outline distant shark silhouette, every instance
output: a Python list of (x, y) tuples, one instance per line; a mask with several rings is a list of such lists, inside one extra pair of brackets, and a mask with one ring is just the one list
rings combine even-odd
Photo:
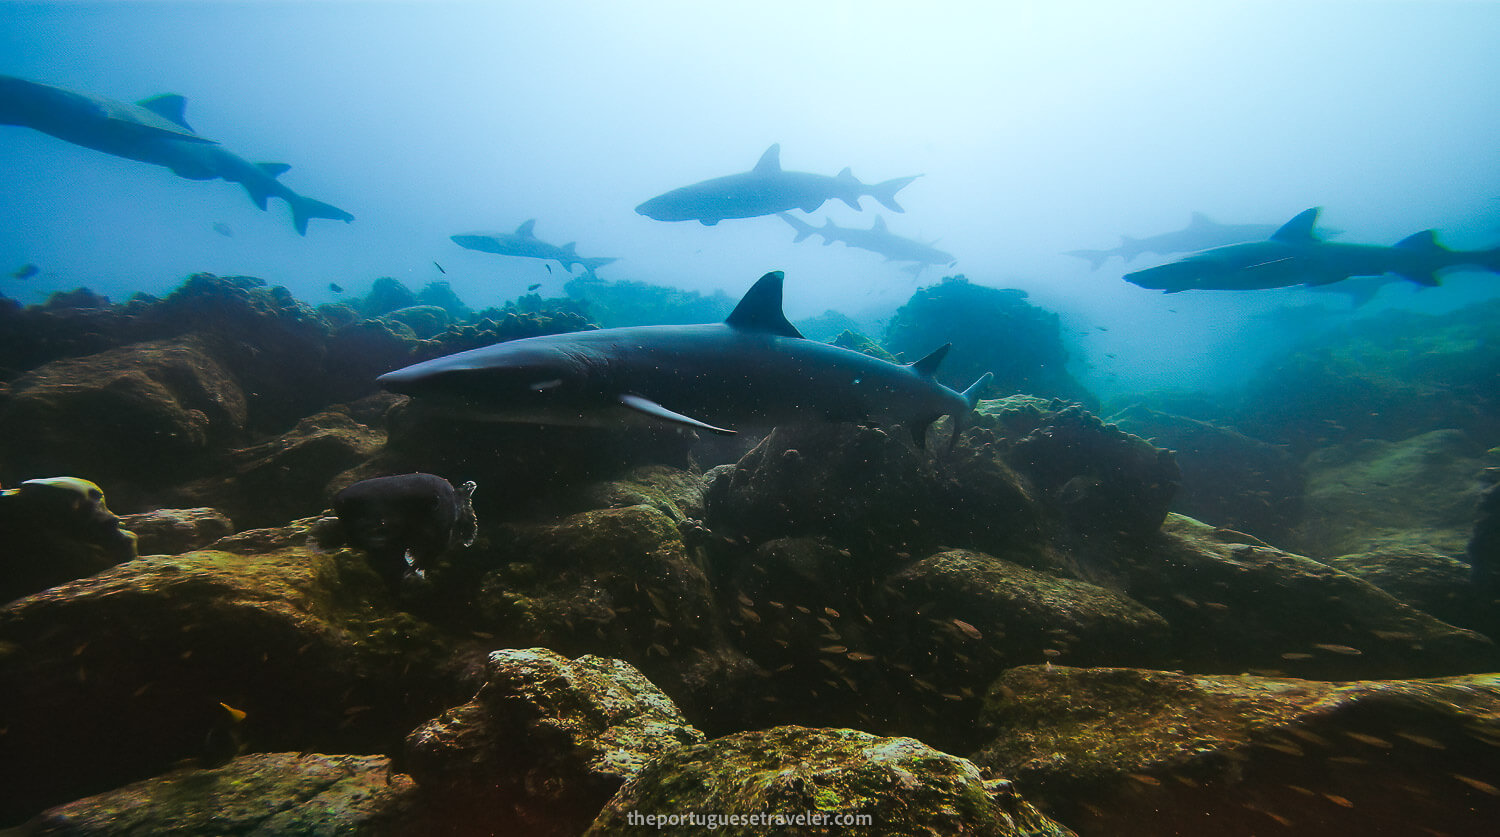
[(1391, 246), (1333, 243), (1323, 241), (1313, 232), (1319, 209), (1311, 207), (1280, 227), (1265, 241), (1234, 244), (1205, 250), (1168, 264), (1126, 274), (1125, 280), (1140, 286), (1171, 293), (1194, 289), (1217, 290), (1255, 290), (1299, 285), (1320, 286), (1351, 278), (1394, 274), (1423, 286), (1437, 286), (1440, 274), (1465, 265), (1500, 273), (1500, 248), (1480, 251), (1454, 251), (1439, 245), (1432, 230), (1416, 233)]
[(558, 261), (570, 274), (574, 263), (583, 266), (585, 274), (592, 276), (597, 268), (618, 260), (612, 257), (582, 258), (577, 254), (574, 241), (560, 247), (540, 240), (533, 234), (536, 219), (530, 219), (520, 225), (514, 233), (483, 233), (479, 232), (454, 235), (450, 237), (455, 243), (467, 249), (504, 255)]
[(779, 160), (779, 144), (772, 144), (751, 171), (712, 179), (673, 190), (645, 202), (636, 208), (636, 213), (661, 221), (698, 221), (711, 227), (722, 220), (764, 216), (795, 209), (811, 213), (830, 199), (839, 199), (855, 209), (860, 209), (860, 198), (868, 194), (893, 211), (904, 212), (895, 199), (895, 193), (921, 175), (894, 179), (871, 185), (861, 183), (847, 166), (836, 177), (782, 170)]
[(295, 229), (304, 236), (309, 218), (352, 221), (354, 216), (336, 207), (300, 195), (275, 179), (290, 168), (280, 163), (252, 163), (228, 151), (221, 144), (196, 134), (184, 119), (185, 98), (175, 95), (161, 95), (130, 104), (8, 76), (0, 76), (0, 124), (27, 126), (75, 144), (125, 158), (162, 166), (189, 180), (222, 179), (242, 185), (258, 207), (265, 211), (269, 196), (281, 197), (291, 207)]
[(890, 233), (882, 216), (877, 215), (872, 228), (864, 229), (838, 227), (831, 219), (826, 219), (823, 228), (816, 228), (786, 213), (776, 214), (796, 231), (793, 243), (799, 243), (813, 235), (822, 236), (825, 247), (837, 241), (848, 246), (866, 250), (882, 255), (889, 261), (902, 261), (915, 263), (904, 268), (915, 275), (927, 266), (940, 265), (950, 266), (957, 262), (955, 257), (930, 245)]
[(803, 337), (782, 313), (783, 274), (778, 271), (761, 276), (722, 324), (625, 327), (519, 339), (431, 360), (384, 374), (376, 380), (386, 389), (473, 417), (512, 422), (592, 426), (639, 424), (677, 426), (724, 434), (737, 432), (724, 425), (774, 425), (828, 421), (906, 424), (920, 445), (930, 424), (943, 415), (953, 416), (955, 440), (993, 374), (987, 373), (962, 393), (936, 382), (933, 373), (950, 348), (947, 344), (914, 363), (901, 365)]
[[(1276, 225), (1256, 224), (1219, 224), (1200, 212), (1193, 212), (1187, 226), (1181, 229), (1141, 238), (1122, 236), (1119, 247), (1107, 250), (1071, 250), (1064, 254), (1088, 260), (1092, 269), (1097, 270), (1110, 258), (1118, 256), (1128, 263), (1145, 254), (1167, 255), (1194, 252), (1216, 247), (1266, 239), (1278, 229)], [(1342, 231), (1324, 228), (1320, 233), (1332, 237)]]

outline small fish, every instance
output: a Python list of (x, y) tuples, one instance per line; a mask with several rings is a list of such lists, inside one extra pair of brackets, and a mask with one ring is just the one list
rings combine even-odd
[(824, 607), (823, 609), (826, 614), (830, 617), (835, 618), (840, 618), (839, 612), (834, 609), (830, 607)]
[(215, 221), (211, 226), (214, 232), (226, 237), (233, 237), (233, 230), (225, 222), (219, 221)]
[(30, 278), (36, 275), (40, 272), (40, 268), (36, 265), (32, 263), (27, 263), (11, 273), (11, 278), (22, 280)]
[(1126, 775), (1133, 780), (1147, 786), (1160, 787), (1162, 783), (1156, 777), (1145, 774), (1135, 773), (1127, 773)]
[(1345, 731), (1344, 735), (1356, 741), (1372, 746), (1388, 749), (1392, 748), (1392, 743), (1382, 738), (1372, 735), (1351, 731)]
[(1500, 789), (1490, 783), (1477, 779), (1455, 773), (1449, 773), (1452, 777), (1475, 789), (1492, 796), (1500, 796)]
[(954, 618), (950, 622), (967, 637), (974, 640), (979, 640), (983, 638), (982, 633), (972, 625), (960, 619)]
[(438, 263), (434, 259), (433, 263), (438, 270), (443, 274), (446, 275), (446, 270)]
[(340, 294), (344, 292), (344, 288), (336, 283), (329, 283), (328, 287), (330, 291), (336, 294)]
[(819, 649), (821, 653), (838, 654), (845, 654), (848, 650), (845, 646), (839, 645), (830, 645)]
[(541, 287), (541, 283), (533, 283), (528, 286), (527, 289), (529, 292), (533, 292)]
[(549, 274), (553, 273), (552, 272), (552, 269), (550, 265), (550, 263), (544, 263), (544, 266)]
[(1446, 749), (1446, 745), (1435, 739), (1418, 734), (1401, 731), (1394, 733), (1399, 737), (1423, 747), (1436, 750), (1442, 750)]
[(1302, 652), (1286, 652), (1280, 655), (1281, 658), (1288, 661), (1303, 661), (1313, 659), (1314, 655)]
[(858, 662), (871, 661), (876, 660), (875, 656), (867, 653), (850, 651), (845, 655), (849, 660)]
[(1318, 643), (1311, 646), (1315, 648), (1333, 653), (1350, 656), (1357, 656), (1363, 654), (1360, 650), (1349, 646), (1326, 643)]

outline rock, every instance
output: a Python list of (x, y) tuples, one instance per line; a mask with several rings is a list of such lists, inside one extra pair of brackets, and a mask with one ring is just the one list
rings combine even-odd
[(1109, 420), (1128, 432), (1151, 440), (1151, 444), (1170, 449), (1182, 472), (1182, 483), (1172, 502), (1171, 510), (1215, 525), (1247, 532), (1274, 543), (1287, 543), (1302, 514), (1302, 498), (1305, 479), (1299, 462), (1282, 448), (1248, 437), (1230, 428), (1203, 421), (1166, 414), (1136, 404), (1112, 416)]
[[(1473, 532), (1466, 548), (1466, 556), (1471, 567), (1472, 577), (1477, 592), (1488, 605), (1485, 609), (1490, 613), (1500, 612), (1500, 564), (1500, 468), (1487, 468), (1480, 476), (1486, 486), (1480, 494)], [(1500, 628), (1500, 620), (1490, 616), (1495, 627)]]
[(997, 680), (987, 695), (984, 717), (992, 732), (989, 742), (973, 758), (979, 765), (1011, 777), (1022, 794), (1082, 835), (1409, 833), (1418, 822), (1428, 834), (1486, 834), (1500, 811), (1500, 677), (1490, 674), (1428, 680), (1328, 683), (1247, 676), (1197, 676), (1157, 671), (1027, 666), (1011, 670)]
[(262, 753), (244, 756), (223, 767), (206, 770), (180, 770), (50, 809), (15, 830), (17, 837), (47, 834), (62, 837), (101, 837), (128, 834), (167, 834), (210, 837), (273, 837), (277, 835), (359, 835), (396, 837), (421, 832), (415, 788), (409, 777), (393, 772), (386, 757), (284, 753)]
[(1320, 451), (1307, 460), (1308, 479), (1303, 532), (1293, 545), (1314, 557), (1328, 557), (1385, 548), (1428, 547), (1448, 555), (1462, 555), (1472, 529), (1474, 511), (1482, 485), (1479, 479), (1485, 464), (1483, 449), (1458, 430), (1437, 430), (1396, 442), (1370, 439)]
[(400, 281), (391, 277), (378, 277), (372, 284), (371, 290), (359, 303), (360, 312), (367, 318), (375, 318), (394, 311), (419, 304), (416, 295)]
[(0, 479), (10, 482), (40, 473), (76, 473), (111, 486), (118, 506), (129, 508), (145, 493), (169, 487), (200, 468), (217, 448), (241, 439), (249, 416), (245, 397), (231, 374), (213, 356), (205, 340), (197, 337), (138, 344), (85, 357), (50, 362), (18, 378), (0, 409)]
[(724, 637), (719, 605), (703, 567), (688, 551), (673, 519), (653, 505), (638, 505), (577, 513), (551, 523), (514, 523), (491, 526), (487, 552), (478, 545), (464, 555), (466, 560), (494, 562), (473, 567), (478, 577), (466, 582), (458, 565), (448, 575), (459, 590), (472, 591), (467, 623), (506, 647), (540, 646), (571, 655), (596, 654), (630, 661), (666, 692), (700, 725), (733, 727), (749, 697), (743, 683), (752, 668)]
[(326, 365), (328, 376), (325, 388), (331, 403), (355, 400), (377, 390), (374, 380), (378, 375), (411, 364), (418, 342), (408, 329), (383, 319), (364, 319), (339, 328), (328, 343)]
[(94, 482), (68, 477), (29, 479), (16, 488), (0, 491), (0, 589), (0, 603), (98, 572), (134, 558), (137, 553), (137, 536), (120, 528), (120, 520), (108, 509), (103, 492)]
[(391, 320), (406, 326), (419, 338), (426, 339), (436, 336), (446, 330), (450, 321), (448, 313), (442, 308), (436, 305), (415, 305), (396, 310), (383, 315), (385, 319)]
[(1366, 580), (1401, 601), (1451, 624), (1484, 632), (1488, 625), (1483, 618), (1484, 599), (1472, 580), (1469, 564), (1430, 549), (1393, 547), (1326, 559), (1323, 563)]
[(911, 738), (884, 738), (849, 729), (816, 729), (787, 726), (732, 735), (673, 750), (651, 762), (616, 794), (585, 834), (601, 836), (631, 832), (645, 828), (661, 834), (763, 835), (788, 833), (865, 835), (920, 834), (1062, 837), (1073, 833), (1039, 813), (1003, 780), (986, 781), (971, 762), (937, 751)]
[(274, 527), (294, 518), (309, 516), (329, 507), (335, 479), (376, 455), (387, 438), (382, 430), (365, 426), (339, 408), (306, 417), (285, 433), (257, 444), (229, 451), (215, 474), (183, 485), (171, 495), (178, 502), (202, 504), (223, 510), (243, 528)]
[(1317, 679), (1425, 677), (1500, 669), (1500, 653), (1487, 638), (1441, 621), (1398, 600), (1364, 580), (1305, 557), (1282, 551), (1241, 533), (1219, 529), (1176, 515), (1170, 515), (1157, 542), (1136, 553), (1125, 588), (1133, 598), (1165, 617), (1171, 626), (1177, 667), (1205, 673), (1276, 672)]
[(407, 765), (435, 810), (456, 823), (485, 821), (498, 833), (516, 831), (532, 835), (572, 835), (580, 832), (624, 782), (634, 777), (648, 761), (671, 750), (703, 740), (668, 697), (624, 661), (591, 656), (570, 660), (546, 649), (512, 649), (490, 654), (485, 683), (474, 699), (414, 731), (407, 740)]
[(174, 555), (204, 547), (232, 533), (235, 529), (230, 518), (213, 508), (202, 507), (187, 509), (159, 509), (147, 512), (123, 516), (119, 525), (137, 536), (137, 552), (144, 555)]
[[(325, 554), (284, 543), (260, 554), (205, 550), (174, 556), (148, 556), (0, 607), (0, 730), (1, 822), (159, 773), (182, 759), (204, 757), (208, 734), (222, 725), (221, 701), (248, 714), (237, 728), (246, 749), (262, 751), (389, 752), (414, 726), (473, 692), (462, 671), (467, 646), (450, 641), (405, 613), (390, 610), (380, 581), (352, 551)], [(239, 548), (253, 541), (255, 533), (246, 531), (219, 544)]]

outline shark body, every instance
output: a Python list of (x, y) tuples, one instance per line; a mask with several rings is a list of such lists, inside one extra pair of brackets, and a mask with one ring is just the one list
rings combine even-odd
[(955, 439), (992, 375), (987, 374), (962, 393), (938, 383), (932, 375), (950, 347), (945, 345), (914, 364), (893, 364), (854, 351), (803, 338), (781, 312), (783, 274), (777, 270), (759, 279), (724, 322), (700, 325), (627, 327), (520, 339), (426, 361), (378, 377), (383, 387), (460, 413), (493, 420), (556, 425), (605, 426), (624, 424), (671, 425), (724, 434), (737, 432), (733, 427), (840, 421), (907, 425), (920, 444), (931, 422), (946, 414), (955, 418)]
[(882, 216), (877, 215), (871, 229), (841, 228), (830, 219), (826, 219), (823, 228), (816, 228), (786, 213), (777, 214), (796, 231), (793, 243), (798, 243), (813, 235), (821, 236), (825, 246), (836, 242), (882, 255), (888, 261), (902, 261), (915, 263), (908, 268), (917, 274), (924, 267), (936, 265), (950, 266), (956, 262), (955, 257), (930, 245), (890, 233)]
[(520, 225), (514, 233), (488, 233), (478, 232), (455, 235), (450, 237), (456, 244), (467, 249), (503, 255), (556, 261), (570, 273), (574, 264), (583, 266), (586, 275), (593, 275), (596, 269), (617, 260), (611, 257), (584, 258), (577, 255), (575, 242), (571, 242), (561, 247), (539, 240), (534, 234), (535, 219), (530, 219)]
[[(1141, 238), (1121, 236), (1121, 245), (1109, 250), (1071, 250), (1064, 254), (1088, 260), (1095, 271), (1110, 259), (1117, 256), (1127, 263), (1145, 254), (1169, 255), (1195, 252), (1226, 245), (1264, 240), (1276, 232), (1278, 226), (1265, 224), (1220, 224), (1200, 212), (1193, 212), (1189, 222), (1184, 228)], [(1320, 232), (1324, 235), (1336, 235), (1339, 231), (1325, 228)]]
[(1170, 293), (1193, 289), (1216, 290), (1249, 290), (1288, 287), (1297, 285), (1324, 286), (1352, 277), (1395, 275), (1424, 286), (1437, 286), (1441, 273), (1466, 265), (1500, 273), (1500, 249), (1477, 251), (1455, 251), (1438, 244), (1432, 229), (1417, 233), (1391, 246), (1323, 242), (1313, 231), (1319, 210), (1313, 207), (1301, 213), (1274, 232), (1267, 240), (1212, 248), (1167, 264), (1127, 274), (1123, 277), (1133, 284)]
[(336, 207), (301, 195), (276, 180), (291, 167), (278, 163), (251, 163), (214, 141), (198, 135), (184, 120), (185, 98), (174, 95), (157, 96), (132, 104), (70, 91), (7, 76), (0, 76), (0, 123), (27, 126), (72, 143), (120, 157), (166, 167), (179, 176), (191, 180), (221, 179), (241, 185), (260, 209), (266, 210), (270, 196), (282, 198), (291, 208), (297, 233), (305, 235), (309, 218), (352, 221), (354, 216)]
[(779, 160), (779, 144), (772, 144), (751, 171), (711, 179), (670, 191), (645, 202), (636, 208), (637, 213), (659, 221), (698, 221), (711, 227), (722, 220), (764, 216), (795, 209), (812, 212), (831, 199), (838, 199), (859, 210), (861, 196), (872, 196), (892, 211), (904, 212), (894, 198), (897, 192), (918, 176), (898, 178), (875, 184), (865, 184), (858, 180), (847, 167), (834, 177), (809, 173), (782, 170)]

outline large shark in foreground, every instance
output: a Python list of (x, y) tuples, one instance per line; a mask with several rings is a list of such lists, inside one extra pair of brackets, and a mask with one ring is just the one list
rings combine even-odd
[(1227, 290), (1270, 289), (1297, 285), (1322, 286), (1349, 278), (1394, 274), (1423, 286), (1437, 286), (1441, 272), (1469, 265), (1493, 272), (1500, 272), (1500, 248), (1480, 251), (1454, 251), (1439, 245), (1432, 230), (1416, 233), (1392, 246), (1326, 243), (1313, 232), (1319, 209), (1311, 208), (1302, 212), (1263, 241), (1212, 248), (1168, 264), (1126, 274), (1124, 278), (1133, 284), (1170, 293), (1196, 289)]
[(786, 213), (777, 214), (796, 231), (793, 243), (798, 243), (813, 235), (822, 236), (825, 247), (837, 241), (848, 246), (866, 250), (882, 255), (889, 261), (914, 262), (907, 268), (916, 275), (923, 267), (934, 265), (950, 266), (957, 261), (953, 256), (930, 245), (890, 233), (882, 216), (877, 215), (871, 229), (840, 228), (830, 219), (826, 219), (824, 227), (816, 228)]
[(950, 347), (946, 345), (912, 364), (895, 364), (832, 345), (803, 338), (781, 311), (783, 274), (777, 270), (759, 279), (724, 322), (700, 325), (627, 327), (520, 339), (426, 361), (382, 375), (376, 380), (385, 388), (462, 414), (502, 421), (561, 425), (606, 426), (620, 424), (673, 425), (724, 434), (736, 432), (733, 427), (833, 421), (906, 424), (920, 445), (930, 424), (943, 415), (953, 416), (955, 440), (992, 375), (987, 373), (962, 393), (936, 382), (934, 371)]
[(635, 209), (637, 213), (659, 221), (678, 221), (697, 220), (710, 227), (722, 220), (764, 216), (795, 209), (811, 213), (830, 199), (839, 199), (858, 211), (861, 196), (870, 195), (893, 211), (904, 212), (895, 199), (895, 194), (918, 176), (898, 178), (871, 185), (860, 182), (847, 166), (836, 177), (782, 170), (779, 160), (779, 144), (772, 144), (751, 171), (712, 179), (676, 189), (644, 202)]
[(454, 235), (449, 238), (457, 244), (467, 249), (504, 255), (557, 261), (565, 270), (570, 272), (574, 263), (583, 266), (586, 275), (593, 275), (596, 269), (617, 260), (611, 257), (583, 258), (577, 254), (574, 241), (561, 247), (539, 240), (534, 234), (535, 219), (530, 219), (520, 225), (514, 233), (487, 233), (479, 232)]
[[(1181, 229), (1141, 238), (1122, 236), (1119, 247), (1107, 250), (1071, 250), (1064, 254), (1088, 260), (1095, 271), (1111, 258), (1117, 256), (1127, 263), (1144, 254), (1168, 255), (1195, 252), (1211, 248), (1266, 239), (1278, 229), (1276, 225), (1260, 224), (1222, 224), (1214, 221), (1201, 212), (1193, 212), (1187, 226)], [(1319, 231), (1323, 235), (1335, 235), (1341, 231), (1325, 228)]]
[(259, 208), (265, 211), (269, 197), (280, 197), (290, 205), (297, 233), (305, 235), (309, 218), (352, 221), (354, 216), (336, 207), (300, 195), (275, 179), (291, 167), (277, 163), (251, 163), (213, 141), (196, 134), (184, 119), (185, 100), (179, 95), (162, 95), (131, 104), (79, 93), (8, 76), (0, 76), (0, 123), (30, 127), (75, 144), (125, 158), (167, 167), (179, 176), (194, 180), (222, 179), (242, 185)]

